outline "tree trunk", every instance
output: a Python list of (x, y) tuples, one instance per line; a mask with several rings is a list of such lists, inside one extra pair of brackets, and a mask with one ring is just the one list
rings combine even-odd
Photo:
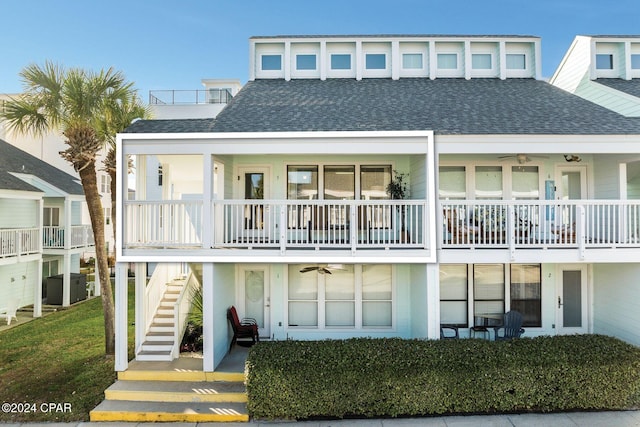
[(107, 355), (115, 355), (115, 312), (113, 295), (108, 264), (108, 255), (106, 249), (105, 238), (104, 215), (100, 195), (98, 190), (95, 160), (90, 160), (79, 172), (91, 221), (95, 242), (96, 262), (97, 272), (99, 276), (102, 303), (104, 315), (105, 341), (105, 351)]

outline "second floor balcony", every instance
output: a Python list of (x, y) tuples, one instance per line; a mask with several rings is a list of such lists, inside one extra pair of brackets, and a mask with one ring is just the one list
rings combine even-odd
[(288, 250), (302, 249), (355, 251), (369, 249), (428, 249), (426, 200), (377, 200), (218, 200), (205, 210), (202, 201), (125, 201), (123, 246), (125, 250), (145, 248), (162, 249), (275, 249), (283, 253)]
[(13, 229), (0, 229), (0, 258), (17, 257), (41, 252), (41, 246), (39, 240), (40, 228), (15, 228)]
[(93, 246), (95, 245), (93, 231), (90, 225), (73, 225), (67, 232), (63, 226), (43, 226), (43, 249), (70, 249)]

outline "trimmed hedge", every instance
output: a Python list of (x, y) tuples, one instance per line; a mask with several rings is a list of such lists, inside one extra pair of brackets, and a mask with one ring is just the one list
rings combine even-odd
[(640, 407), (640, 349), (613, 338), (596, 335), (545, 337), (498, 342), (471, 339), (455, 340), (351, 339), (346, 340), (261, 342), (250, 350), (247, 361), (248, 410), (253, 418), (285, 419), (418, 416), (449, 414), (568, 411), (577, 410), (616, 410)]

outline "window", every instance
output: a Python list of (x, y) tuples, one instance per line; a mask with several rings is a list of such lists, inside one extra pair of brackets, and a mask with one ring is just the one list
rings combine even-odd
[(362, 327), (392, 327), (392, 269), (391, 265), (380, 264), (378, 265), (362, 265)]
[(466, 199), (466, 171), (464, 166), (441, 166), (439, 169), (439, 199)]
[(539, 175), (537, 166), (520, 166), (512, 166), (512, 198), (519, 200), (535, 200), (539, 199)]
[[(308, 270), (305, 265), (288, 265), (288, 325), (292, 327), (323, 328), (332, 329), (388, 328), (392, 327), (392, 265), (338, 265), (322, 266), (318, 269)], [(332, 274), (326, 273), (325, 268)]]
[(472, 68), (478, 70), (488, 70), (492, 69), (492, 59), (491, 54), (472, 54)]
[(60, 226), (60, 220), (59, 216), (60, 212), (60, 209), (56, 207), (43, 207), (43, 225), (46, 227), (56, 227)]
[(110, 187), (111, 179), (109, 175), (100, 175), (100, 193), (103, 194), (109, 194), (110, 192)]
[(538, 263), (533, 265), (511, 265), (511, 279), (510, 292), (511, 296), (510, 309), (520, 312), (523, 316), (523, 326), (536, 327), (541, 327), (541, 267)]
[(371, 70), (384, 70), (386, 67), (386, 54), (366, 54), (365, 59), (365, 63), (366, 69)]
[(163, 184), (163, 169), (162, 165), (159, 165), (158, 168), (158, 186), (162, 186)]
[(437, 65), (438, 69), (452, 69), (454, 70), (458, 68), (457, 59), (457, 54), (453, 53), (439, 53), (437, 56)]
[(634, 69), (640, 69), (640, 54), (631, 54), (631, 68)]
[(391, 165), (385, 165), (381, 166), (360, 166), (360, 181), (361, 185), (360, 194), (360, 199), (365, 200), (384, 200), (389, 199), (386, 189), (391, 180)]
[(476, 166), (475, 171), (475, 198), (479, 200), (485, 200), (487, 199), (498, 200), (503, 198), (502, 182), (503, 180), (502, 175), (502, 167), (498, 166)]
[(596, 69), (603, 70), (611, 70), (614, 68), (613, 63), (613, 55), (611, 54), (597, 54), (596, 57)]
[(324, 166), (324, 200), (353, 200), (355, 197), (355, 166)]
[(281, 55), (261, 55), (261, 69), (264, 71), (277, 71), (281, 70), (282, 66), (282, 60)]
[(296, 56), (296, 70), (316, 70), (316, 55), (312, 54), (301, 54)]
[(423, 69), (423, 55), (420, 53), (407, 53), (402, 55), (402, 65), (403, 69)]
[(331, 70), (351, 70), (351, 54), (331, 54)]
[(442, 324), (455, 325), (462, 327), (468, 327), (467, 313), (468, 295), (467, 264), (447, 265), (440, 265), (440, 321)]
[(104, 212), (105, 224), (108, 225), (111, 223), (111, 208), (104, 208)]
[(476, 264), (473, 269), (474, 273), (474, 282), (473, 286), (474, 298), (474, 305), (473, 310), (474, 316), (480, 316), (490, 314), (500, 314), (504, 313), (505, 303), (505, 278), (504, 265), (500, 264)]
[(510, 70), (526, 70), (526, 54), (506, 54), (506, 68)]
[(310, 200), (314, 199), (318, 199), (318, 166), (288, 166), (288, 199), (295, 200), (302, 200), (306, 199)]

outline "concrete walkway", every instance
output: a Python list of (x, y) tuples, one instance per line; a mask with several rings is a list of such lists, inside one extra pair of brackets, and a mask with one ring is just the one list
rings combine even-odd
[(4, 427), (54, 427), (59, 426), (94, 427), (141, 426), (168, 427), (213, 427), (220, 426), (249, 427), (253, 426), (274, 427), (345, 427), (349, 426), (362, 427), (473, 427), (620, 427), (629, 427), (640, 426), (640, 411), (613, 411), (609, 412), (583, 412), (548, 414), (536, 414), (477, 416), (454, 416), (422, 418), (384, 419), (290, 422), (282, 421), (253, 421), (246, 423), (129, 423), (89, 422), (67, 423), (48, 423), (0, 424)]

